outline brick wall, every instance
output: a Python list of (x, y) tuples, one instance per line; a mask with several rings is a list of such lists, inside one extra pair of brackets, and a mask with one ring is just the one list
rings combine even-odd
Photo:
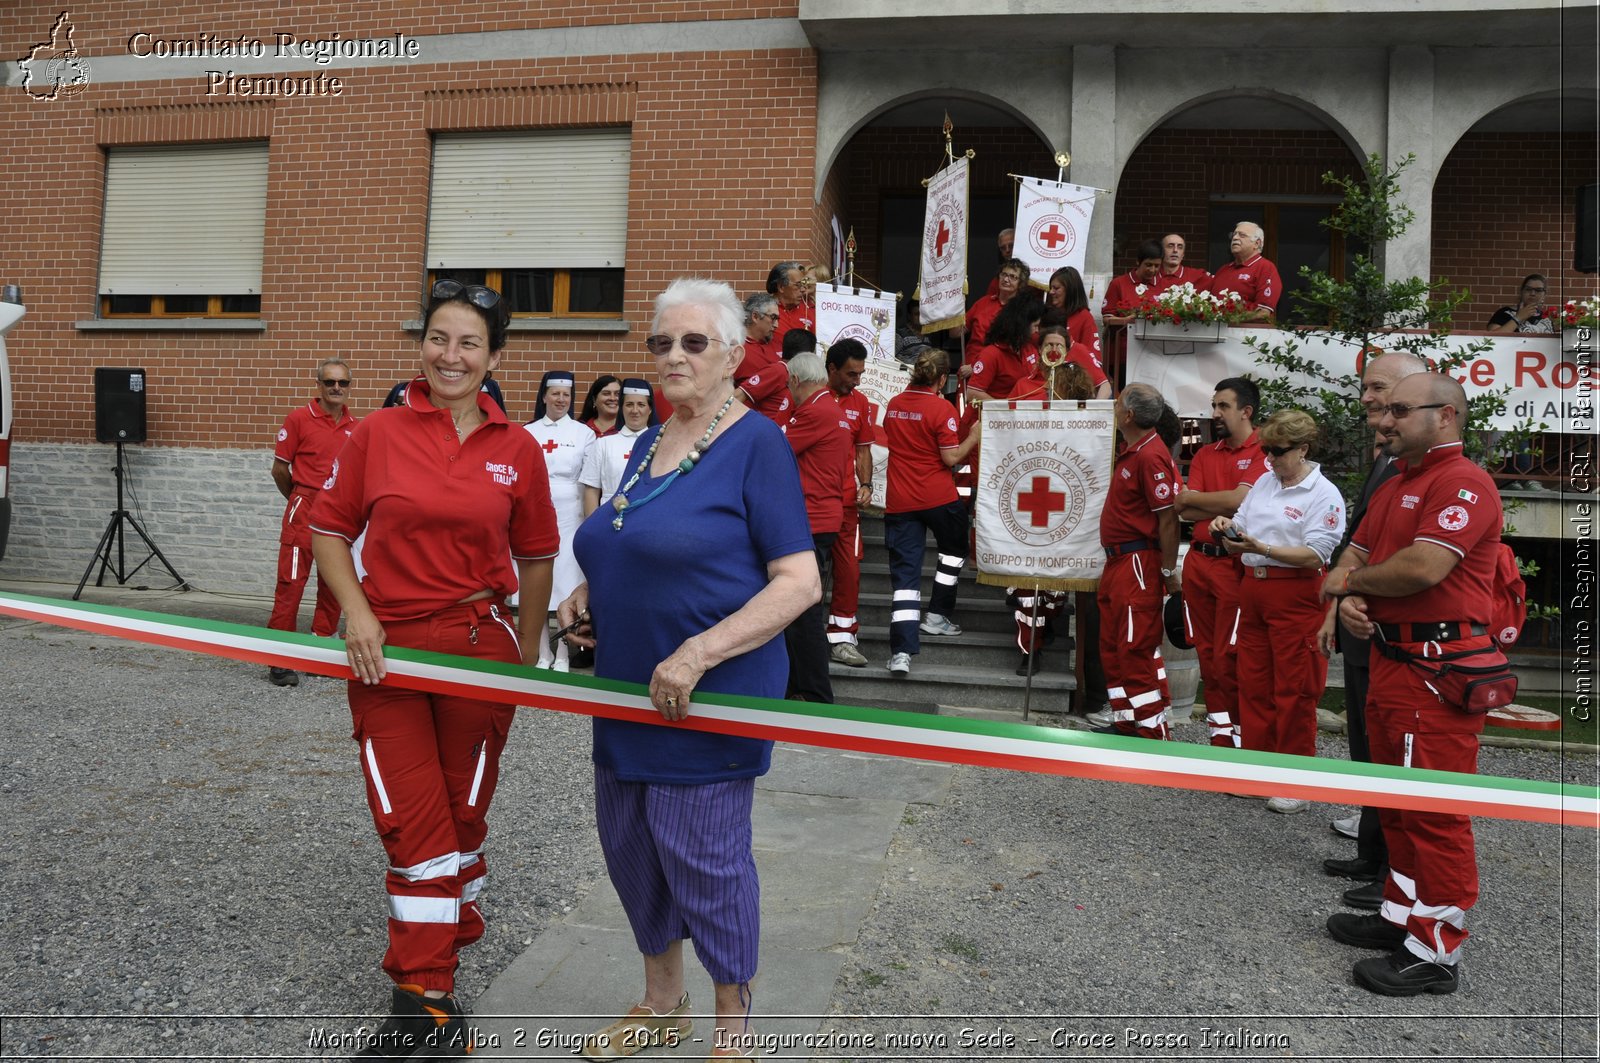
[[(549, 367), (571, 367), (583, 378), (645, 369), (640, 343), (654, 295), (674, 276), (691, 272), (727, 279), (741, 292), (760, 288), (772, 261), (825, 255), (812, 197), (816, 72), (813, 52), (799, 51), (613, 57), (328, 71), (346, 79), (345, 95), (196, 105), (201, 79), (92, 86), (77, 99), (40, 103), (11, 92), (0, 106), (12, 153), (7, 208), (0, 217), (0, 246), (7, 248), (3, 281), (23, 285), (30, 313), (8, 336), (17, 406), (16, 440), (23, 443), (89, 441), (93, 433), (92, 368), (97, 365), (140, 365), (149, 372), (150, 436), (155, 444), (220, 448), (266, 447), (287, 411), (310, 397), (314, 362), (334, 351), (350, 358), (357, 383), (350, 402), (357, 411), (373, 409), (390, 385), (416, 366), (417, 338), (400, 327), (416, 316), (422, 281), (429, 178), (429, 129), (605, 124), (631, 119), (634, 164), (629, 193), (630, 230), (624, 312), (632, 333), (513, 332), (499, 373), (512, 417), (530, 417), (539, 374)], [(264, 134), (271, 138), (261, 332), (79, 331), (73, 322), (95, 316), (104, 143), (157, 143)], [(385, 15), (392, 24), (419, 25), (419, 20)], [(685, 80), (684, 68), (712, 73)]]
[(1223, 194), (1275, 196), (1330, 194), (1320, 175), (1329, 171), (1358, 174), (1360, 162), (1336, 135), (1327, 131), (1161, 129), (1149, 135), (1134, 152), (1122, 173), (1117, 187), (1113, 266), (1119, 272), (1131, 267), (1138, 243), (1175, 231), (1184, 235), (1187, 245), (1185, 263), (1202, 268), (1226, 251), (1213, 255), (1207, 241), (1207, 221), (1211, 195)]
[(1482, 329), (1497, 308), (1516, 301), (1522, 276), (1536, 272), (1547, 275), (1552, 299), (1559, 293), (1562, 299), (1594, 294), (1600, 287), (1595, 276), (1573, 272), (1574, 204), (1577, 186), (1596, 180), (1596, 137), (1592, 134), (1569, 134), (1559, 138), (1534, 134), (1471, 133), (1461, 139), (1438, 172), (1433, 191), (1432, 267), (1434, 274), (1470, 291), (1471, 296), (1456, 316), (1462, 328)]

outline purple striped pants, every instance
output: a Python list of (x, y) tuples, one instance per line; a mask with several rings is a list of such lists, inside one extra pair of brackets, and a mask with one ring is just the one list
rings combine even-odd
[(642, 955), (660, 955), (676, 940), (691, 939), (701, 962), (716, 983), (731, 985), (747, 984), (757, 973), (760, 929), (759, 885), (752, 847), (753, 778), (698, 784), (635, 783), (619, 780), (611, 768), (595, 766), (597, 827), (610, 878), (618, 893)]

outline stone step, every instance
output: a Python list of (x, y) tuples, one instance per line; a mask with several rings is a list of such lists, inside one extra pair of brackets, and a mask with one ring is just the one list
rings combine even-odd
[[(918, 659), (926, 663), (956, 665), (974, 669), (990, 670), (1000, 674), (1014, 672), (1022, 657), (1016, 645), (1014, 628), (1004, 632), (965, 630), (962, 636), (954, 638), (921, 635)], [(1071, 671), (1072, 660), (1067, 648), (1072, 642), (1069, 621), (1058, 621), (1058, 633), (1051, 645), (1042, 649), (1040, 655), (1045, 667), (1058, 671)], [(891, 655), (888, 630), (864, 627), (858, 635), (859, 649), (870, 661), (869, 667), (882, 667)], [(853, 674), (859, 674), (862, 669), (847, 669)]]
[[(886, 660), (876, 660), (864, 670), (834, 665), (829, 666), (836, 703), (886, 707), (908, 711), (937, 712), (942, 705), (992, 709), (1013, 709), (1020, 715), (1023, 706), (1025, 682), (1022, 677), (986, 669), (965, 668), (958, 665), (923, 663), (919, 656), (912, 659), (910, 676), (896, 679), (885, 670)], [(1073, 675), (1062, 672), (1041, 672), (1033, 677), (1030, 705), (1031, 711), (1067, 713), (1070, 696), (1076, 685)]]

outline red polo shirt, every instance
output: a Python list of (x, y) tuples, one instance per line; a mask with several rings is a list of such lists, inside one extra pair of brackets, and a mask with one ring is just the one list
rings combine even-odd
[(814, 333), (816, 329), (815, 310), (811, 304), (803, 300), (793, 307), (778, 306), (779, 320), (773, 335), (777, 351), (781, 353), (783, 339), (791, 329), (804, 329)]
[(1175, 273), (1169, 274), (1163, 271), (1158, 274), (1155, 283), (1156, 294), (1172, 287), (1180, 286), (1186, 283), (1191, 284), (1199, 291), (1211, 291), (1212, 276), (1207, 270), (1181, 265)]
[(1156, 282), (1146, 283), (1138, 279), (1134, 271), (1113, 278), (1108, 284), (1102, 308), (1102, 316), (1125, 316), (1134, 310), (1151, 302), (1160, 289)]
[(1182, 482), (1169, 451), (1153, 427), (1137, 441), (1124, 447), (1115, 460), (1111, 480), (1101, 517), (1100, 536), (1103, 545), (1116, 545), (1141, 539), (1157, 542), (1159, 523), (1156, 514), (1172, 506)]
[(1489, 473), (1465, 457), (1460, 442), (1433, 447), (1415, 468), (1407, 467), (1378, 487), (1351, 544), (1368, 553), (1367, 564), (1379, 564), (1415, 541), (1428, 542), (1456, 553), (1462, 559), (1439, 584), (1405, 597), (1366, 596), (1369, 618), (1379, 623), (1463, 621), (1490, 624), (1494, 601), (1492, 590), (1504, 517), (1497, 488)]
[(762, 359), (762, 355), (747, 347), (745, 357), (735, 374), (735, 385), (749, 397), (752, 407), (782, 427), (789, 423), (792, 402), (788, 389), (788, 366), (779, 358)]
[(843, 414), (849, 423), (852, 444), (850, 460), (847, 464), (842, 485), (844, 508), (855, 508), (857, 495), (857, 480), (855, 474), (855, 457), (861, 447), (870, 447), (874, 436), (874, 406), (858, 388), (841, 398), (835, 395)]
[(1066, 323), (1072, 343), (1083, 345), (1089, 349), (1097, 366), (1102, 366), (1104, 361), (1099, 328), (1090, 311), (1086, 307), (1072, 315)]
[(477, 404), (488, 420), (460, 442), (450, 412), (433, 407), (426, 382), (418, 380), (410, 386), (407, 405), (380, 410), (361, 421), (313, 505), (310, 520), (313, 532), (353, 541), (367, 529), (362, 558), (368, 574), (361, 585), (379, 621), (400, 620), (430, 615), (486, 588), (505, 597), (519, 586), (513, 561), (554, 557), (561, 545), (543, 457), (536, 440), (519, 426), (510, 424), (496, 403), (480, 391)]
[[(1245, 442), (1235, 447), (1226, 437), (1196, 452), (1189, 465), (1187, 485), (1190, 490), (1201, 492), (1229, 492), (1240, 486), (1252, 486), (1261, 476), (1271, 470), (1260, 444), (1258, 432), (1253, 430)], [(1192, 539), (1196, 542), (1215, 544), (1208, 519), (1194, 524)]]
[(1235, 292), (1243, 298), (1250, 309), (1265, 308), (1275, 311), (1282, 292), (1281, 278), (1274, 264), (1259, 254), (1242, 265), (1230, 261), (1219, 268), (1211, 281), (1210, 290), (1218, 294), (1225, 290)]
[(810, 530), (813, 535), (839, 532), (843, 519), (843, 499), (841, 491), (841, 470), (853, 463), (852, 428), (832, 392), (824, 385), (797, 408), (786, 426), (785, 434), (797, 460)]
[(981, 348), (972, 364), (973, 371), (967, 382), (967, 386), (981, 391), (993, 397), (1003, 397), (1009, 395), (1022, 380), (1034, 375), (1038, 354), (1034, 350), (1031, 362), (1027, 350), (1019, 354), (1004, 345), (992, 344)]
[(326, 412), (318, 401), (313, 400), (306, 405), (290, 412), (278, 433), (274, 454), (276, 459), (290, 463), (292, 484), (302, 490), (319, 491), (327, 479), (333, 462), (359, 423), (347, 408), (341, 409), (341, 416), (336, 420)]
[(1003, 306), (996, 295), (985, 295), (977, 300), (968, 311), (966, 317), (966, 348), (968, 360), (972, 360), (980, 348), (987, 344), (987, 332)]
[(958, 447), (957, 422), (954, 407), (930, 387), (910, 387), (889, 401), (885, 413), (884, 429), (890, 454), (885, 511), (891, 513), (911, 512), (943, 506), (958, 499), (953, 473), (940, 457), (940, 450)]

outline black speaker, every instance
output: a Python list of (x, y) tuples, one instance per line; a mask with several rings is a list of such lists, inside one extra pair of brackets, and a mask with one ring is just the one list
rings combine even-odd
[(1576, 229), (1574, 245), (1574, 269), (1579, 272), (1592, 273), (1600, 272), (1600, 240), (1596, 240), (1600, 230), (1600, 184), (1590, 183), (1578, 188), (1575, 210)]
[(143, 369), (110, 368), (96, 367), (95, 375), (96, 440), (102, 443), (143, 443), (146, 439), (146, 375)]

